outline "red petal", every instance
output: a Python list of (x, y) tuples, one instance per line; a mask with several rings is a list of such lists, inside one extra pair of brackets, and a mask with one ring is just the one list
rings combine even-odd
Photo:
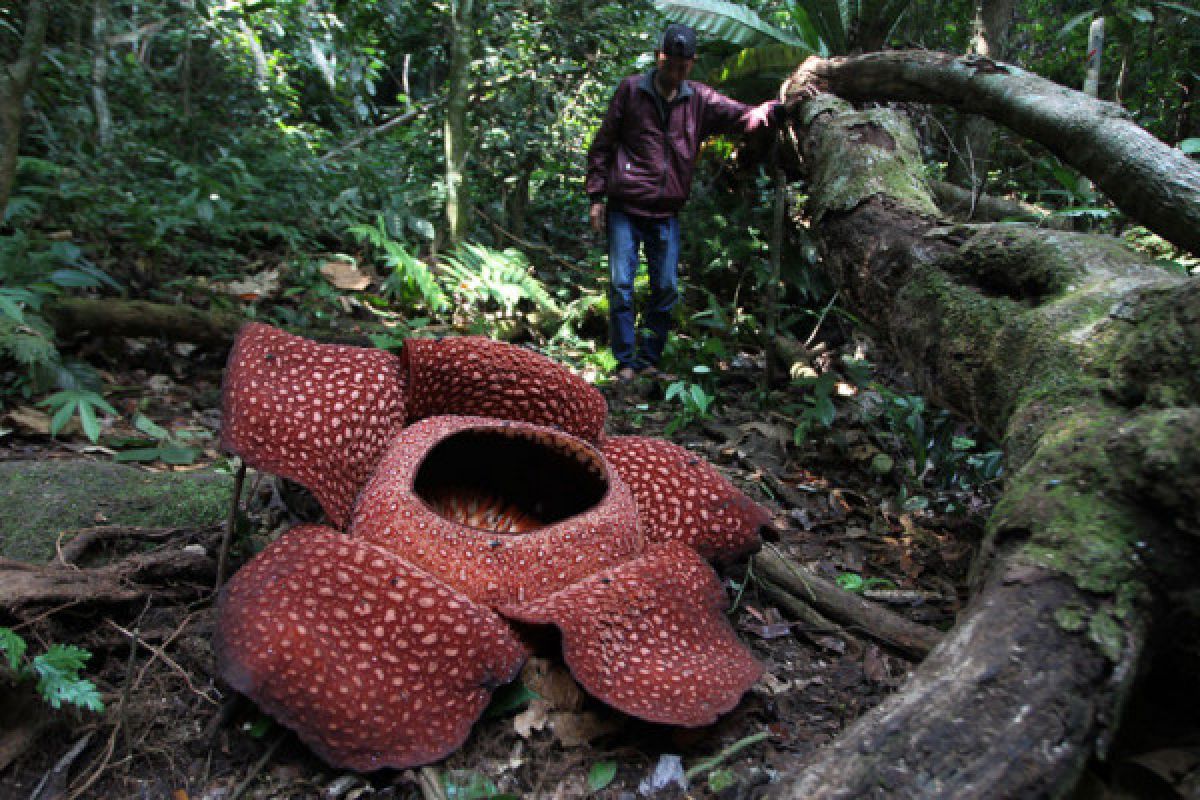
[(410, 390), (409, 421), (440, 415), (470, 415), (528, 422), (555, 427), (589, 441), (598, 442), (603, 434), (607, 411), (605, 400), (595, 388), (557, 363), (533, 351), (482, 337), (459, 337), (440, 340), (408, 339), (400, 356), (407, 364)]
[[(440, 416), (424, 420), (401, 431), (359, 499), (351, 526), (351, 534), (383, 546), (489, 607), (544, 596), (597, 571), (627, 561), (644, 548), (630, 491), (609, 470), (602, 456), (583, 440), (546, 427), (475, 417)], [(429, 474), (440, 463), (438, 483), (459, 478), (467, 490), (480, 487), (485, 477), (524, 497), (529, 508), (542, 501), (550, 511), (541, 527), (522, 533), (501, 533), (472, 527), (439, 514), (417, 490), (420, 476)], [(571, 495), (587, 493), (587, 501), (572, 505)]]
[(289, 531), (238, 572), (221, 593), (215, 646), (220, 674), (236, 689), (252, 698), (262, 709), (295, 732), (330, 765), (362, 771), (413, 766), (437, 760), (460, 747), (489, 700), (492, 689), (513, 679), (525, 657), (524, 649), (502, 619), (390, 553), (327, 528), (308, 526)]
[(562, 631), (565, 660), (577, 681), (590, 693), (620, 710), (649, 721), (688, 726), (707, 725), (734, 706), (762, 672), (762, 667), (739, 641), (725, 617), (726, 597), (713, 571), (692, 549), (680, 543), (653, 545), (642, 557), (597, 575), (543, 599), (500, 609), (503, 615), (520, 622), (555, 625)]
[(631, 436), (609, 438), (600, 449), (614, 470), (633, 492), (646, 539), (651, 542), (680, 541), (689, 545), (706, 558), (726, 560), (757, 549), (760, 545), (759, 529), (770, 521), (768, 513), (739, 490), (701, 457), (683, 448), (663, 440)]
[(223, 389), (222, 447), (241, 456), (249, 465), (297, 481), (312, 491), (335, 526), (343, 527), (348, 520), (355, 497), (371, 473), (388, 443), (403, 424), (405, 412), (405, 380), (398, 357), (384, 351), (338, 345), (319, 344), (255, 322), (242, 328), (229, 359)]

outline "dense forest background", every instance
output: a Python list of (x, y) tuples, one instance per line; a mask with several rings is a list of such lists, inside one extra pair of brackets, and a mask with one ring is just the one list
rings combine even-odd
[[(887, 45), (992, 54), (1070, 87), (1084, 86), (1090, 21), (1102, 15), (1107, 25), (1097, 90), (1166, 142), (1196, 149), (1195, 73), (1200, 67), (1200, 17), (1182, 3), (970, 2), (802, 3), (738, 5), (714, 2), (545, 3), (466, 0), (430, 5), (390, 2), (126, 2), (56, 3), (43, 0), (0, 8), (4, 158), (0, 160), (0, 275), (0, 351), (4, 356), (3, 402), (59, 391), (100, 391), (94, 371), (58, 352), (42, 306), (63, 294), (122, 296), (224, 311), (292, 326), (342, 325), (349, 316), (398, 333), (443, 324), (497, 333), (518, 313), (536, 312), (535, 337), (608, 370), (603, 341), (605, 267), (601, 244), (588, 233), (582, 183), (585, 150), (619, 78), (648, 67), (656, 33), (667, 19), (686, 19), (703, 33), (702, 57), (694, 75), (749, 103), (773, 96), (782, 78), (809, 53), (835, 54)], [(707, 147), (685, 224), (686, 301), (674, 364), (705, 364), (776, 324), (803, 337), (831, 298), (812, 269), (815, 251), (790, 233), (780, 250), (780, 296), (769, 293), (774, 170), (787, 152), (716, 142)], [(1118, 213), (1053, 156), (1026, 142), (963, 139), (964, 120), (915, 108), (931, 177), (953, 176), (960, 185), (1039, 204), (1057, 224), (1111, 231), (1168, 259), (1174, 252)]]
[[(295, 522), (321, 513), (293, 484), (252, 476), (242, 508), (239, 462), (218, 451), (222, 370), (235, 332), (247, 320), (325, 341), (399, 349), (407, 338), (477, 333), (529, 345), (600, 385), (609, 404), (609, 434), (662, 435), (713, 461), (771, 512), (777, 543), (723, 573), (738, 628), (770, 674), (716, 730), (666, 734), (599, 715), (606, 727), (572, 743), (515, 731), (510, 717), (532, 694), (486, 718), (484, 732), (437, 772), (372, 778), (375, 790), (439, 798), (632, 790), (671, 750), (686, 753), (690, 776), (721, 796), (751, 796), (821, 749), (853, 761), (852, 725), (930, 732), (933, 747), (913, 738), (914, 757), (975, 782), (951, 756), (967, 750), (945, 732), (979, 727), (980, 764), (1025, 766), (995, 757), (978, 695), (1035, 704), (1037, 736), (1076, 735), (1045, 773), (1087, 791), (1121, 784), (1120, 766), (1176, 797), (1200, 787), (1195, 702), (1175, 702), (1200, 661), (1192, 575), (1168, 596), (1171, 569), (1195, 562), (1163, 543), (1171, 525), (1195, 533), (1195, 296), (1200, 259), (1130, 217), (1066, 162), (1089, 146), (1069, 125), (1033, 140), (944, 105), (881, 102), (893, 93), (940, 103), (963, 101), (930, 85), (853, 87), (860, 69), (1011, 76), (1008, 106), (1020, 108), (1029, 76), (992, 65), (1006, 62), (1105, 102), (1071, 94), (1073, 112), (1122, 123), (1132, 120), (1166, 145), (1177, 173), (1200, 158), (1200, 11), (1193, 2), (1112, 0), (30, 0), (0, 6), (0, 685), (24, 686), (29, 697), (0, 710), (0, 791), (51, 781), (34, 796), (133, 796), (131, 787), (261, 794), (328, 784), (319, 764), (216, 682), (211, 666), (214, 585)], [(618, 386), (607, 347), (607, 261), (603, 239), (588, 230), (586, 151), (616, 85), (649, 69), (657, 36), (670, 20), (701, 32), (694, 77), (746, 103), (791, 99), (792, 126), (743, 140), (707, 142), (683, 219), (682, 299), (661, 374)], [(127, 493), (108, 463), (195, 502), (182, 519), (107, 523), (110, 498)], [(1164, 656), (1126, 739), (1109, 748), (1138, 669), (1130, 665), (1161, 643), (1141, 623), (1147, 585), (1162, 591)], [(915, 669), (980, 682), (980, 693), (910, 703), (914, 723), (893, 721)], [(46, 500), (54, 468), (98, 496), (84, 499), (85, 516), (71, 521), (39, 515), (82, 504)], [(977, 677), (929, 649), (976, 629), (983, 641), (934, 651), (1017, 668)], [(911, 277), (928, 261), (965, 284), (936, 293)], [(869, 110), (838, 135), (836, 94)], [(1111, 330), (1136, 321), (1157, 333), (1129, 333), (1128, 347)], [(871, 175), (846, 191), (831, 175)], [(894, 49), (896, 59), (833, 59)], [(832, 786), (847, 772), (840, 759), (827, 764)], [(1026, 685), (1071, 708), (1026, 698)], [(737, 753), (753, 753), (734, 770), (716, 768)]]

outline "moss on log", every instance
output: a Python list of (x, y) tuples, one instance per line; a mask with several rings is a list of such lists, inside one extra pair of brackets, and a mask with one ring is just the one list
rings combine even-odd
[[(934, 797), (1061, 796), (1069, 792), (1088, 758), (1106, 754), (1154, 621), (1153, 587), (1162, 567), (1156, 557), (1180, 528), (1197, 533), (1195, 474), (1200, 394), (1200, 282), (1169, 273), (1112, 238), (1010, 225), (957, 225), (938, 218), (902, 116), (877, 108), (865, 115), (835, 97), (797, 94), (805, 161), (813, 172), (808, 213), (826, 270), (857, 316), (870, 322), (905, 364), (924, 394), (959, 412), (1004, 442), (1009, 470), (1005, 491), (988, 523), (987, 541), (974, 570), (977, 593), (956, 627), (896, 695), (858, 721), (776, 790), (780, 797)], [(1164, 519), (1163, 505), (1191, 514)]]

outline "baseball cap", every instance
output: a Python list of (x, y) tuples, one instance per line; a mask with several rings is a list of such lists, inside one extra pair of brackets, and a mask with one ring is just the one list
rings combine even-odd
[(674, 23), (667, 26), (664, 32), (659, 49), (664, 55), (688, 58), (694, 58), (696, 51), (696, 35), (693, 29), (683, 24)]

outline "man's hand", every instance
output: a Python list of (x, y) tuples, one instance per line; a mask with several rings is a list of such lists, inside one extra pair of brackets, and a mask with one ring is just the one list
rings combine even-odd
[(743, 118), (744, 129), (746, 133), (751, 133), (762, 127), (778, 123), (780, 115), (776, 109), (782, 105), (775, 101), (767, 101), (755, 107), (745, 114)]
[(606, 222), (606, 208), (604, 202), (593, 202), (590, 207), (589, 213), (591, 226), (592, 230), (597, 233), (604, 233)]

